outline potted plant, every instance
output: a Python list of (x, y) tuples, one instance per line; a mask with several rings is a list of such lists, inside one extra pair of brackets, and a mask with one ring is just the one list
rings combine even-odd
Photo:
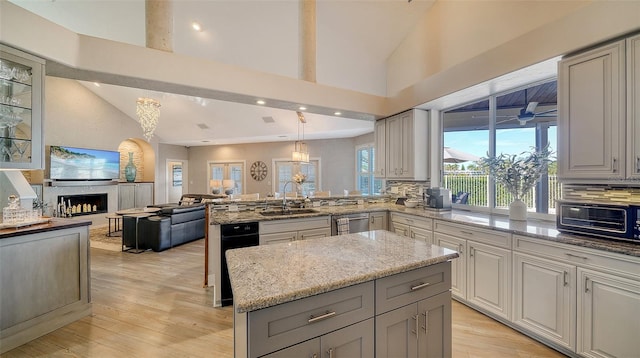
[(481, 169), (491, 174), (498, 183), (502, 184), (512, 197), (513, 199), (509, 207), (509, 218), (512, 220), (526, 220), (527, 210), (527, 205), (521, 200), (535, 185), (546, 171), (549, 163), (552, 162), (551, 153), (548, 145), (540, 150), (532, 149), (533, 150), (523, 152), (518, 155), (502, 154), (492, 157), (481, 158), (478, 163)]

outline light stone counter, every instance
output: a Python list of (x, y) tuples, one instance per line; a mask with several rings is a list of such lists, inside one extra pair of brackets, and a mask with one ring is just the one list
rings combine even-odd
[(510, 221), (506, 215), (495, 215), (459, 210), (440, 211), (421, 207), (409, 208), (391, 203), (377, 203), (375, 204), (316, 207), (317, 213), (296, 215), (288, 217), (267, 217), (262, 215), (257, 211), (245, 211), (234, 213), (218, 211), (212, 214), (211, 225), (231, 223), (257, 221), (276, 220), (327, 215), (341, 215), (364, 212), (376, 212), (383, 211), (404, 213), (422, 217), (438, 219), (483, 228), (493, 229), (545, 240), (584, 247), (615, 253), (640, 257), (640, 244), (636, 243), (603, 239), (581, 235), (560, 233), (556, 228), (555, 222), (539, 220), (517, 221)]
[(282, 244), (258, 246), (230, 250), (226, 252), (229, 274), (234, 295), (234, 306), (238, 313), (253, 311), (302, 298), (373, 280), (379, 278), (447, 261), (458, 257), (458, 252), (403, 237), (387, 231), (371, 231), (361, 233), (298, 241)]

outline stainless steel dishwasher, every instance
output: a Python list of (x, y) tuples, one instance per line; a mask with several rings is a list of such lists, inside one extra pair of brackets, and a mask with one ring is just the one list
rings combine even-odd
[(337, 220), (341, 218), (349, 218), (349, 233), (356, 233), (360, 232), (369, 231), (369, 213), (355, 213), (357, 214), (334, 215), (332, 218), (332, 235), (338, 235)]

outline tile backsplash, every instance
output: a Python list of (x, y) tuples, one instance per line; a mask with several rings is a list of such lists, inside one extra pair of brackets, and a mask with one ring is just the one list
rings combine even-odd
[(391, 196), (399, 197), (403, 197), (414, 198), (422, 199), (422, 194), (426, 189), (430, 187), (430, 181), (397, 181), (387, 180), (386, 185), (386, 193)]
[(631, 203), (640, 204), (640, 188), (622, 187), (615, 187), (603, 185), (602, 186), (592, 185), (587, 186), (583, 185), (563, 185), (562, 196), (564, 200), (585, 201), (594, 201), (608, 203), (622, 203), (627, 204)]

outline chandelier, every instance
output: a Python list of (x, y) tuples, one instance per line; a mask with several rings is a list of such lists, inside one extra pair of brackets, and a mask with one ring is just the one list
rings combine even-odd
[(143, 130), (143, 134), (147, 141), (150, 141), (157, 126), (160, 113), (160, 103), (156, 100), (149, 98), (138, 98), (137, 102), (136, 113), (141, 126)]
[[(297, 111), (298, 119), (298, 140), (294, 142), (294, 150), (292, 153), (292, 161), (297, 162), (309, 163), (309, 155), (306, 143), (304, 141), (304, 124), (307, 122), (304, 116), (301, 112)], [(302, 140), (300, 140), (300, 123), (302, 123)]]

